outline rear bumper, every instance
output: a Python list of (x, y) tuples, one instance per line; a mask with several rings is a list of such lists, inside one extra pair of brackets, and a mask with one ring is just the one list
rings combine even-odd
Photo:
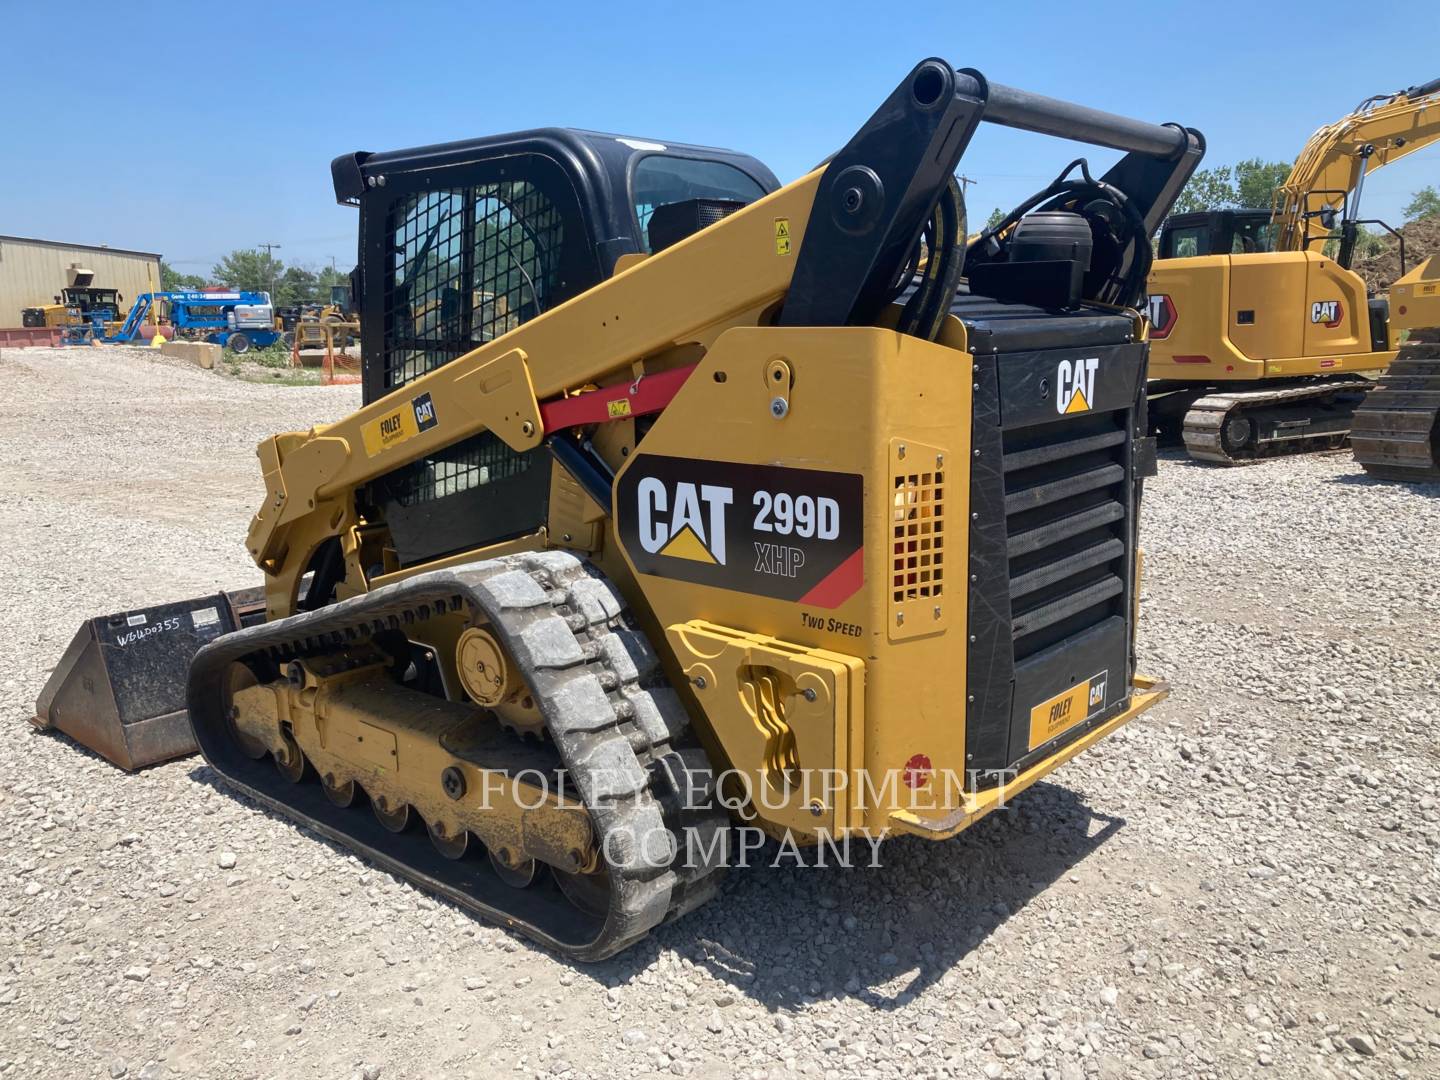
[(934, 840), (944, 840), (956, 835), (994, 810), (1003, 808), (1009, 800), (1045, 777), (1055, 769), (1100, 741), (1169, 695), (1169, 685), (1162, 680), (1137, 675), (1133, 680), (1130, 708), (1063, 746), (1053, 754), (1031, 765), (1003, 784), (967, 794), (963, 804), (942, 817), (923, 817), (909, 810), (894, 810), (888, 819), (890, 828), (897, 833), (920, 836)]

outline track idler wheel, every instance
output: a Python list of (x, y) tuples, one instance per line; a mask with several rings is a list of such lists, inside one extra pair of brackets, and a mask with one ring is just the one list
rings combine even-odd
[(1226, 418), (1222, 430), (1222, 446), (1230, 456), (1236, 457), (1244, 453), (1253, 441), (1254, 435), (1254, 424), (1251, 419), (1243, 415), (1236, 414)]
[[(238, 710), (232, 706), (227, 716), (230, 731), (236, 744), (246, 756), (257, 761), (263, 758), (268, 751), (264, 743), (239, 730), (235, 722), (238, 717)], [(239, 692), (260, 684), (248, 665), (240, 662), (234, 662), (229, 665), (227, 673), (227, 697), (231, 702)]]

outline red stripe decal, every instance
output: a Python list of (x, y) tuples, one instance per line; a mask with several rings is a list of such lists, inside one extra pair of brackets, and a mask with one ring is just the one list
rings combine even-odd
[(863, 584), (863, 547), (857, 549), (834, 570), (812, 588), (799, 602), (803, 604), (828, 609), (836, 608), (859, 590)]
[[(541, 404), (540, 409), (545, 432), (650, 414), (665, 409), (697, 365), (691, 365), (644, 376), (636, 382), (624, 382), (592, 391), (552, 400)], [(611, 412), (611, 403), (624, 401), (626, 406)]]

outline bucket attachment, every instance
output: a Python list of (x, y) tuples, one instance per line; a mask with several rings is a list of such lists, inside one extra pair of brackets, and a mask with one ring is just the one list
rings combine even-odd
[(34, 723), (42, 729), (55, 728), (124, 769), (130, 770), (195, 753), (196, 747), (185, 704), (189, 665), (199, 647), (224, 634), (264, 620), (263, 590), (256, 588), (178, 601), (87, 620), (76, 633), (37, 699)]

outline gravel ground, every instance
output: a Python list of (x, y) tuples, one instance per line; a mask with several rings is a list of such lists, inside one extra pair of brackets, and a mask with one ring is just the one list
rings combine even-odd
[(252, 448), (266, 433), (338, 417), (357, 403), (356, 389), (251, 385), (124, 351), (34, 350), (0, 355), (6, 403), (0, 450), (11, 507), (0, 528), (11, 570), (0, 577), (0, 601), (18, 632), (0, 667), (0, 1077), (335, 1077), (942, 1075), (965, 1077), (1440, 1077), (1440, 819), (1434, 787), (1440, 489), (1371, 484), (1343, 453), (1227, 471), (1168, 457), (1148, 491), (1143, 666), (1174, 683), (1170, 700), (998, 814), (949, 843), (890, 842), (880, 868), (829, 871), (758, 867), (731, 872), (722, 898), (609, 963), (575, 968), (429, 898), (219, 789), (197, 758), (127, 776), (24, 722), (48, 671), (84, 615), (255, 580), (240, 543), (260, 488)]

